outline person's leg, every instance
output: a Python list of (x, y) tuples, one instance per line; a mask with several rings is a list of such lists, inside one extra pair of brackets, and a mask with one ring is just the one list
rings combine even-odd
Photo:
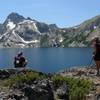
[(100, 67), (100, 61), (96, 61), (96, 63), (97, 75), (100, 75), (99, 71)]

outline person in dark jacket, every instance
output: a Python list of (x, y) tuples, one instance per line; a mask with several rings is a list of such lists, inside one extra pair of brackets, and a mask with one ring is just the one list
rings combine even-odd
[(97, 74), (98, 75), (100, 75), (99, 71), (100, 69), (100, 42), (99, 37), (95, 37), (92, 41), (93, 41), (94, 48), (93, 57), (96, 64)]
[(23, 55), (22, 51), (21, 53), (20, 51), (14, 59), (14, 67), (17, 68), (21, 68), (26, 67), (27, 63), (27, 61)]

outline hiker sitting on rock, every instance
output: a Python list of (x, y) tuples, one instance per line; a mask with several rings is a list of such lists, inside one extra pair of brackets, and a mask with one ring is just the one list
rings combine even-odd
[(23, 53), (21, 52), (17, 54), (17, 55), (14, 59), (14, 67), (17, 68), (22, 68), (26, 66), (27, 65), (27, 61), (23, 55)]
[(99, 71), (100, 67), (100, 42), (99, 37), (94, 37), (94, 39), (92, 39), (92, 40), (94, 47), (93, 57), (96, 64), (97, 74), (98, 75), (100, 75)]

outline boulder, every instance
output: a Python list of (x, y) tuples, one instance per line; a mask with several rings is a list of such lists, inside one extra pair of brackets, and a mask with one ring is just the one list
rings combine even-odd
[(69, 100), (69, 88), (65, 83), (59, 87), (56, 91), (56, 95), (57, 95), (59, 99), (68, 100)]
[(10, 73), (6, 70), (0, 70), (0, 79), (4, 79), (9, 77), (10, 75)]
[(26, 96), (27, 96), (29, 100), (54, 100), (53, 92), (48, 81), (46, 80), (42, 80), (40, 81), (36, 84), (31, 85), (33, 86), (28, 86), (24, 88), (25, 97)]

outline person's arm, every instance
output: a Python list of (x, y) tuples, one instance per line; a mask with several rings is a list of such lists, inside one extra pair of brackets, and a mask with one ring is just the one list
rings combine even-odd
[(94, 46), (93, 57), (96, 55), (96, 45)]
[(25, 58), (25, 66), (27, 64), (27, 60)]
[(23, 66), (24, 68), (27, 64), (27, 59), (26, 61), (25, 57), (23, 57)]

